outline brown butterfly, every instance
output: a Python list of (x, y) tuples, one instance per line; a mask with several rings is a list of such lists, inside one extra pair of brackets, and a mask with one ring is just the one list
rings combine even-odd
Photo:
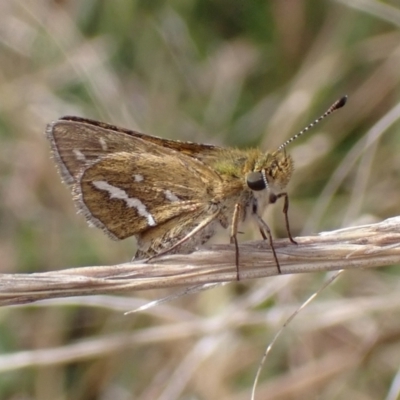
[(51, 145), (53, 155), (64, 182), (70, 186), (79, 212), (84, 214), (90, 225), (99, 227), (115, 240), (136, 236), (139, 249), (135, 257), (150, 257), (166, 253), (186, 253), (205, 243), (214, 233), (219, 226), (230, 229), (230, 237), (236, 248), (237, 279), (239, 279), (239, 254), (237, 236), (239, 223), (251, 218), (255, 220), (264, 239), (268, 238), (277, 266), (280, 270), (269, 227), (260, 217), (268, 204), (273, 204), (283, 196), (285, 221), (289, 239), (295, 244), (290, 232), (288, 217), (289, 197), (284, 190), (290, 179), (294, 168), (292, 159), (285, 151), (286, 146), (332, 112), (344, 106), (347, 99), (346, 95), (334, 103), (323, 115), (272, 152), (263, 152), (257, 148), (244, 150), (163, 139), (92, 120), (68, 116), (62, 118), (48, 125), (46, 133)]

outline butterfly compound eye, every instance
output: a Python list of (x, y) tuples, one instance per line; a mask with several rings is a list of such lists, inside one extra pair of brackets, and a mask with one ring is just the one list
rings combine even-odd
[(250, 172), (247, 176), (246, 180), (249, 188), (254, 191), (258, 191), (263, 190), (266, 188), (266, 184), (264, 180), (263, 176), (261, 172)]

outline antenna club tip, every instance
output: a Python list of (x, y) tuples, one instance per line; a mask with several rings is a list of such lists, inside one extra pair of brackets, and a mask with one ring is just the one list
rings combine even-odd
[(349, 96), (345, 95), (338, 100), (336, 105), (335, 108), (336, 109), (342, 108), (347, 102), (348, 97)]
[(285, 141), (282, 145), (278, 147), (277, 151), (279, 151), (283, 149), (289, 144), (302, 135), (322, 120), (333, 112), (341, 108), (346, 104), (348, 97), (347, 95), (344, 95), (330, 106), (330, 108), (322, 115), (313, 122), (307, 126), (302, 130), (298, 133), (289, 139)]

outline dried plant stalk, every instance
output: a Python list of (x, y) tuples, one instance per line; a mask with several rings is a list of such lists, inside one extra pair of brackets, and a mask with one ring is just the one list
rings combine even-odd
[[(194, 252), (188, 255), (167, 255), (154, 259), (149, 263), (138, 261), (109, 266), (96, 266), (66, 269), (58, 271), (28, 274), (1, 274), (0, 279), (0, 305), (20, 304), (45, 299), (82, 295), (102, 294), (106, 293), (183, 286), (197, 286), (210, 283), (236, 281), (235, 250), (234, 245), (216, 245), (207, 249)], [(376, 224), (353, 227), (324, 233), (314, 236), (296, 238), (297, 246), (285, 239), (274, 241), (283, 274), (287, 274), (385, 266), (400, 263), (400, 217), (395, 217)], [(240, 276), (241, 280), (271, 276), (279, 274), (268, 244), (263, 240), (240, 244)]]

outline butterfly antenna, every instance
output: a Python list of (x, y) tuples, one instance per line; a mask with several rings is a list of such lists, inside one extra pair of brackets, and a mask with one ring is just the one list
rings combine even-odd
[(298, 133), (289, 139), (284, 142), (283, 144), (278, 147), (278, 151), (283, 149), (289, 144), (302, 135), (321, 121), (329, 115), (335, 111), (341, 108), (346, 104), (347, 100), (347, 95), (342, 97), (336, 101), (331, 105), (327, 111), (318, 118), (303, 129)]

